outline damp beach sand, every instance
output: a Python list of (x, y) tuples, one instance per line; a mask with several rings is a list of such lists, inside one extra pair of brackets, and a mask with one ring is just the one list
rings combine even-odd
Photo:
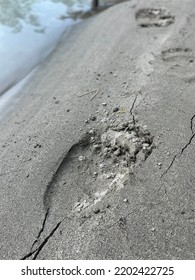
[(195, 99), (194, 95), (195, 79), (195, 38), (192, 28), (195, 24), (193, 12), (195, 5), (193, 0), (154, 1), (132, 0), (111, 7), (75, 26), (68, 34), (68, 40), (62, 41), (52, 55), (40, 65), (26, 85), (20, 90), (19, 99), (12, 111), (0, 122), (0, 228), (0, 259), (194, 259), (195, 246), (194, 233), (195, 214), (194, 177)]

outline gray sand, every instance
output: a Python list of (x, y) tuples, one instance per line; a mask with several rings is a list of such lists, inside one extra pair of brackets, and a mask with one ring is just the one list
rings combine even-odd
[(195, 4), (193, 0), (151, 1), (133, 0), (112, 7), (74, 27), (57, 49), (38, 69), (31, 80), (21, 91), (21, 100), (11, 113), (0, 123), (0, 183), (1, 187), (0, 198), (0, 259), (194, 259), (195, 245), (194, 235), (195, 231), (194, 162), (195, 162), (194, 141), (195, 97), (194, 93), (195, 67), (194, 47), (195, 43), (194, 29), (195, 21), (194, 12)]

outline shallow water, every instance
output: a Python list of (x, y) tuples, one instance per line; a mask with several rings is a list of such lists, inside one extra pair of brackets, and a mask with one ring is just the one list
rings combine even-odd
[(69, 26), (79, 21), (75, 16), (76, 13), (82, 11), (84, 12), (90, 9), (91, 4), (91, 0), (0, 0), (0, 80), (0, 95), (16, 84), (22, 79), (44, 59), (55, 47), (60, 38), (65, 31), (68, 30)]

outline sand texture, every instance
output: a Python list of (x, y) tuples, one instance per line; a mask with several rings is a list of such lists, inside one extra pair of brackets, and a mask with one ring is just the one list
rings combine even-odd
[(73, 27), (52, 55), (37, 69), (32, 78), (21, 91), (19, 100), (12, 111), (0, 122), (0, 249), (0, 259), (195, 259), (195, 197), (194, 193), (195, 183), (194, 171), (195, 167), (194, 141), (195, 135), (195, 38), (194, 34), (195, 18), (195, 0), (132, 0), (111, 7)]

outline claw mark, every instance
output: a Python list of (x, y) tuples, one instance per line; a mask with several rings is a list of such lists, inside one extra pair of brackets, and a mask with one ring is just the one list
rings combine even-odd
[(192, 135), (189, 140), (187, 144), (183, 147), (179, 153), (174, 156), (169, 166), (168, 167), (161, 176), (160, 178), (162, 178), (169, 170), (173, 165), (177, 157), (178, 158), (179, 158), (191, 143), (193, 139), (195, 136), (195, 134), (193, 128), (193, 121), (195, 117), (195, 115), (193, 115), (193, 117), (191, 119), (190, 123), (191, 123), (190, 127), (191, 129)]

